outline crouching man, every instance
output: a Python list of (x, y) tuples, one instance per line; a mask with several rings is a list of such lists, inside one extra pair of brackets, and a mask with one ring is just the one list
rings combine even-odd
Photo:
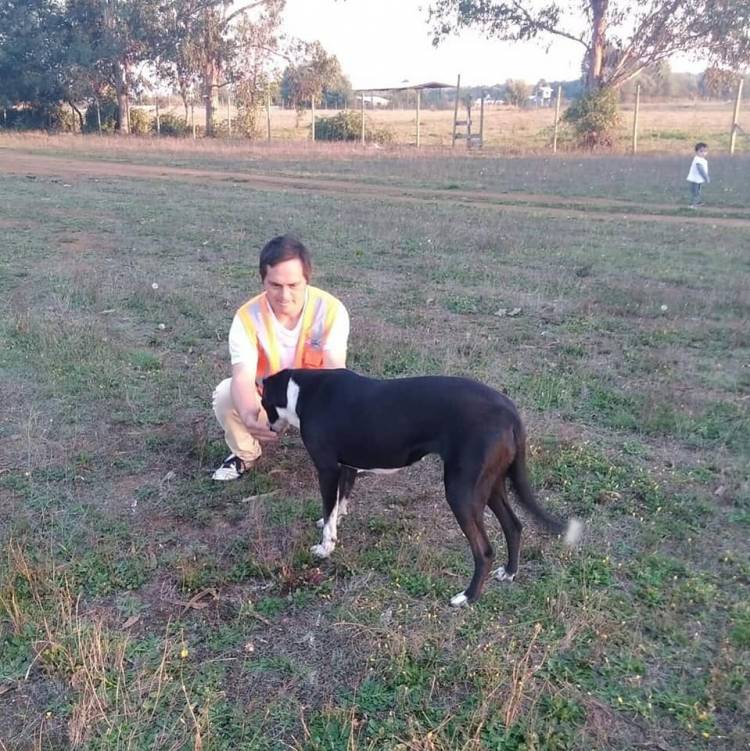
[(260, 401), (263, 378), (287, 368), (345, 368), (349, 330), (349, 316), (343, 304), (330, 294), (310, 285), (312, 266), (309, 250), (297, 239), (289, 234), (273, 238), (261, 251), (259, 268), (263, 291), (240, 307), (234, 317), (229, 334), (232, 376), (222, 381), (213, 392), (213, 410), (225, 433), (225, 439), (231, 453), (213, 475), (215, 481), (228, 481), (237, 479), (250, 469), (261, 454), (261, 444), (278, 440), (278, 436), (271, 431)]

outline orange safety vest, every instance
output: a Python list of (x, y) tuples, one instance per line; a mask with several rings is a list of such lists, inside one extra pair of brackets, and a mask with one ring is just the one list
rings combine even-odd
[[(306, 293), (307, 297), (302, 313), (302, 323), (292, 368), (323, 368), (324, 358), (324, 347), (338, 313), (343, 305), (329, 293), (308, 285)], [(249, 339), (256, 345), (258, 356), (255, 384), (260, 388), (264, 378), (281, 371), (280, 351), (273, 323), (273, 315), (265, 291), (242, 305), (237, 312)]]

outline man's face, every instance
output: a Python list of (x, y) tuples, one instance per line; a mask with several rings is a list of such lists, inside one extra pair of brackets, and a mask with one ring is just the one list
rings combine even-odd
[(699, 149), (698, 148), (697, 155), (704, 158), (707, 156), (708, 150), (708, 149), (704, 147)]
[(300, 314), (304, 305), (307, 283), (304, 276), (302, 262), (295, 258), (280, 262), (274, 266), (267, 268), (266, 275), (263, 284), (270, 306), (277, 317), (292, 317)]

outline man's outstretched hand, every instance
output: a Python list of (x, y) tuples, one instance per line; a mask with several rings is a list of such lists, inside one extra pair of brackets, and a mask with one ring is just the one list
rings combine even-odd
[(278, 441), (279, 435), (271, 430), (269, 423), (265, 419), (260, 421), (258, 414), (249, 414), (243, 417), (243, 423), (247, 428), (249, 433), (260, 442), (271, 442)]

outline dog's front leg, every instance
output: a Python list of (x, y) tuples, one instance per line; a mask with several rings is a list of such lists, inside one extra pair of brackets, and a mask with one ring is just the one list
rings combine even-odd
[(334, 550), (337, 539), (338, 501), (338, 491), (340, 471), (340, 466), (334, 468), (318, 469), (319, 481), (323, 505), (323, 536), (321, 544), (311, 547), (312, 554), (319, 558), (328, 558)]
[[(338, 486), (337, 515), (337, 520), (348, 514), (348, 500), (357, 476), (357, 470), (344, 465), (340, 465), (340, 470)], [(322, 517), (317, 520), (316, 524), (319, 529), (323, 528), (326, 520)]]

